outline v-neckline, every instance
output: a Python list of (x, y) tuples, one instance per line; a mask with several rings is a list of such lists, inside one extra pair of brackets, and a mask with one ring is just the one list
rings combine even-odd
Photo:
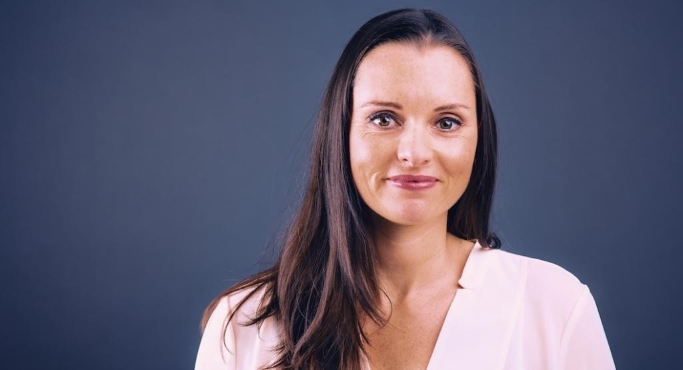
[(448, 309), (430, 357), (426, 370), (433, 370), (435, 365), (435, 358), (437, 358), (448, 349), (444, 347), (446, 342), (443, 338), (448, 331), (443, 329), (452, 327), (456, 318), (464, 314), (463, 310), (470, 308), (473, 301), (473, 294), (485, 271), (480, 264), (480, 251), (483, 247), (477, 241), (470, 251), (462, 272), (460, 279), (458, 281), (458, 285), (452, 301)]
[[(461, 276), (458, 280), (458, 286), (448, 309), (427, 365), (427, 370), (435, 370), (434, 366), (435, 358), (441, 357), (442, 352), (447, 350), (443, 345), (444, 328), (451, 327), (453, 322), (457, 316), (462, 316), (463, 310), (469, 308), (471, 305), (474, 292), (484, 276), (485, 270), (481, 264), (481, 251), (486, 248), (482, 247), (477, 241), (471, 249), (465, 262)], [(361, 357), (363, 361), (363, 365), (364, 370), (372, 370), (370, 366), (369, 360), (365, 354), (361, 352)], [(463, 305), (462, 301), (468, 301)]]

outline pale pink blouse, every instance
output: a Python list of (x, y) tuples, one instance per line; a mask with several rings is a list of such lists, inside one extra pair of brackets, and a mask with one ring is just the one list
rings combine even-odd
[[(469, 256), (459, 283), (463, 288), (458, 290), (446, 316), (427, 369), (541, 370), (616, 369), (595, 302), (588, 288), (569, 272), (554, 264), (496, 249), (488, 249), (476, 244)], [(243, 305), (223, 335), (223, 325), (228, 314), (247, 292), (241, 291), (221, 300), (208, 322), (199, 347), (195, 370), (241, 369), (258, 369), (269, 364), (275, 356), (271, 350), (278, 342), (280, 328), (276, 320), (269, 318), (260, 326), (244, 326), (237, 324), (245, 321), (257, 308), (261, 295), (257, 294)], [(366, 361), (365, 368), (370, 369)]]

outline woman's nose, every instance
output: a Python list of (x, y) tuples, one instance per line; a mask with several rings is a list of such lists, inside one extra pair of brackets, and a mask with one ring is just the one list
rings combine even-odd
[(429, 134), (423, 126), (419, 124), (409, 124), (403, 127), (404, 129), (400, 136), (397, 151), (398, 159), (403, 163), (411, 167), (418, 166), (428, 163), (432, 160), (433, 151), (430, 142)]

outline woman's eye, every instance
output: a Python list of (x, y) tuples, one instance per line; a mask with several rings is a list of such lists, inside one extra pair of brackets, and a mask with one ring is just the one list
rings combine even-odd
[(382, 127), (387, 127), (395, 123), (395, 119), (390, 115), (386, 114), (377, 114), (370, 117), (370, 120), (372, 123)]
[(447, 131), (452, 130), (456, 128), (461, 125), (460, 121), (454, 118), (445, 118), (443, 119), (442, 119), (437, 122), (437, 126), (440, 130)]

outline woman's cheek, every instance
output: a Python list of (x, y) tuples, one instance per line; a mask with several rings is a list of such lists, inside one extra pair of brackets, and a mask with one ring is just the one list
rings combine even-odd
[(386, 176), (391, 164), (389, 151), (386, 139), (381, 136), (370, 133), (371, 134), (360, 134), (352, 139), (351, 153), (352, 174), (358, 189), (367, 196), (371, 193), (375, 193), (381, 186), (381, 180)]

